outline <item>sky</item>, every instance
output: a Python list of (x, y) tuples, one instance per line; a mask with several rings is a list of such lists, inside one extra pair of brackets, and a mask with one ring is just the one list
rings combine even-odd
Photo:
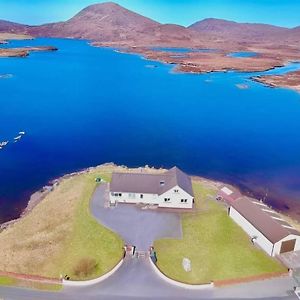
[[(300, 25), (300, 0), (115, 0), (115, 2), (129, 9), (151, 18), (162, 23), (173, 23), (187, 26), (197, 21), (207, 18), (220, 18), (240, 22), (265, 23), (288, 27), (295, 27)], [(106, 1), (96, 0), (0, 0), (0, 19), (33, 25), (51, 22), (63, 21), (68, 19), (85, 7), (91, 4), (104, 2)]]

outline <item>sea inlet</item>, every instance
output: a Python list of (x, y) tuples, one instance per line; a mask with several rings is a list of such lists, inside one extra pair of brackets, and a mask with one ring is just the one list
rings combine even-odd
[[(52, 45), (60, 49), (56, 52), (31, 53), (28, 58), (5, 58), (0, 60), (0, 74), (13, 74), (10, 78), (0, 79), (0, 141), (12, 141), (16, 133), (24, 130), (27, 134), (17, 143), (10, 143), (0, 151), (0, 220), (5, 221), (17, 217), (25, 206), (31, 193), (45, 185), (49, 180), (79, 169), (107, 162), (132, 166), (146, 165), (169, 168), (176, 165), (189, 173), (231, 183), (266, 198), (276, 207), (297, 214), (300, 210), (300, 95), (292, 90), (268, 88), (249, 79), (256, 74), (232, 72), (197, 75), (193, 74), (175, 74), (170, 65), (147, 61), (136, 55), (118, 53), (113, 49), (92, 47), (85, 41), (62, 39), (37, 39), (30, 41), (12, 41), (7, 47)], [(300, 68), (296, 63), (285, 68), (273, 70), (278, 73)]]

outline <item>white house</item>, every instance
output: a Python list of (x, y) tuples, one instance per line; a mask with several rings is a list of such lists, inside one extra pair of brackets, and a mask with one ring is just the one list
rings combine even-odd
[(273, 256), (288, 252), (300, 250), (300, 233), (293, 227), (280, 217), (275, 211), (271, 209), (265, 204), (250, 198), (244, 197), (238, 199), (232, 203), (229, 212), (230, 217), (251, 237), (252, 241), (256, 244), (271, 256)]
[(160, 174), (136, 173), (113, 173), (110, 185), (110, 202), (114, 203), (118, 202), (123, 203), (132, 203), (136, 204), (139, 203), (155, 205), (160, 207), (177, 208), (193, 208), (194, 196), (191, 179), (188, 175), (183, 172), (176, 167), (175, 167), (164, 173)]

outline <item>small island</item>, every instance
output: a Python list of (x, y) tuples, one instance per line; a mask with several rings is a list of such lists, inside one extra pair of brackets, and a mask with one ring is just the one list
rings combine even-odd
[[(32, 47), (28, 47), (10, 48), (1, 48), (0, 46), (0, 57), (26, 57), (31, 53), (29, 52), (46, 51), (55, 51), (59, 50), (55, 47), (51, 46), (36, 46)], [(14, 34), (4, 33), (0, 33), (0, 45), (3, 44), (7, 44), (9, 40), (32, 40), (33, 38), (32, 36), (26, 35)]]

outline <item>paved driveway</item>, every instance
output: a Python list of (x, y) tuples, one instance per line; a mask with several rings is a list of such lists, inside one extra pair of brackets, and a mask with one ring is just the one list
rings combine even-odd
[(181, 238), (182, 234), (181, 219), (179, 214), (154, 210), (142, 210), (142, 209), (130, 204), (118, 204), (118, 206), (114, 208), (105, 208), (105, 202), (108, 197), (108, 184), (101, 184), (96, 190), (91, 201), (91, 211), (95, 218), (99, 220), (99, 222), (121, 235), (125, 242), (136, 246), (138, 250), (148, 250), (155, 240), (161, 238)]

